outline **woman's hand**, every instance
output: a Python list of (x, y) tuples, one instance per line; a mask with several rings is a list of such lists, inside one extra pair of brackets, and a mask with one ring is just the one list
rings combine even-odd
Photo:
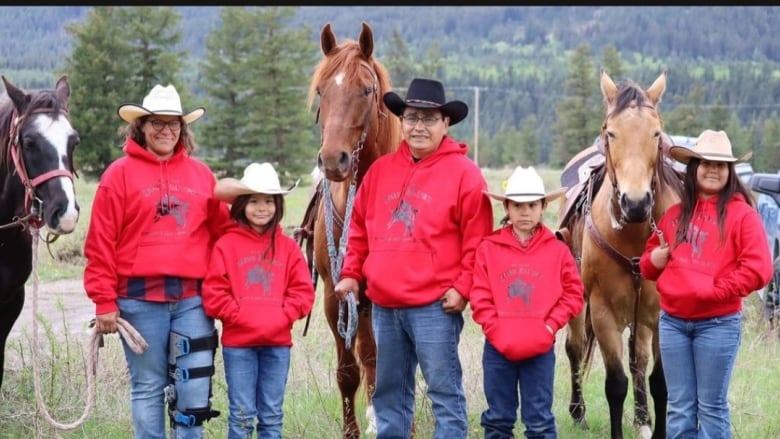
[(357, 280), (350, 278), (343, 278), (334, 286), (334, 292), (339, 299), (340, 300), (346, 300), (348, 291), (352, 291), (355, 297), (356, 303), (359, 303), (358, 295), (359, 289), (359, 285)]

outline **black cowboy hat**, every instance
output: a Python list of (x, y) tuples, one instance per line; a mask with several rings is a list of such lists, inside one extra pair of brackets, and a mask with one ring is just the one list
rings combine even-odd
[(444, 88), (441, 82), (435, 80), (415, 78), (410, 84), (404, 100), (394, 92), (388, 92), (384, 94), (383, 99), (384, 103), (392, 113), (399, 116), (403, 115), (404, 109), (408, 107), (426, 109), (438, 109), (446, 116), (450, 118), (450, 125), (454, 125), (463, 120), (468, 115), (468, 106), (463, 102), (457, 100), (446, 102)]

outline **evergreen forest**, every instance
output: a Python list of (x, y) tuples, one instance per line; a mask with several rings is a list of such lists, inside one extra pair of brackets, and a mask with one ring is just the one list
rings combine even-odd
[(480, 166), (493, 167), (538, 164), (560, 167), (598, 135), (604, 112), (597, 74), (602, 68), (615, 80), (633, 80), (646, 89), (663, 70), (669, 75), (661, 109), (667, 134), (693, 137), (706, 128), (727, 130), (737, 155), (752, 149), (754, 170), (774, 173), (780, 166), (780, 41), (773, 32), (780, 27), (780, 6), (699, 7), (689, 6), (322, 6), (277, 7), (111, 6), (4, 6), (0, 8), (0, 23), (2, 75), (22, 88), (50, 88), (61, 74), (68, 74), (72, 86), (71, 117), (81, 137), (76, 166), (87, 175), (96, 176), (121, 153), (122, 125), (115, 108), (125, 102), (139, 103), (155, 83), (173, 83), (180, 92), (185, 108), (207, 107), (205, 120), (193, 125), (202, 156), (219, 173), (237, 174), (249, 160), (268, 160), (293, 177), (305, 174), (313, 167), (319, 134), (314, 123), (316, 109), (305, 106), (309, 77), (321, 56), (318, 33), (330, 22), (339, 40), (358, 37), (361, 21), (369, 24), (374, 32), (375, 56), (388, 68), (396, 91), (403, 94), (412, 77), (437, 77), (447, 86), (447, 98), (465, 100), (472, 112), (450, 132), (467, 143)]

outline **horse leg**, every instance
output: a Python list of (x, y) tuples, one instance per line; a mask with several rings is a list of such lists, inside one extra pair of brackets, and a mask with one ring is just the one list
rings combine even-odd
[(13, 288), (9, 291), (7, 291), (9, 299), (0, 304), (0, 389), (2, 386), (4, 371), (4, 358), (6, 342), (12, 328), (19, 316), (23, 307), (25, 294), (24, 285)]
[[(606, 307), (594, 308), (591, 317), (594, 333), (600, 349), (605, 368), (605, 393), (609, 407), (611, 439), (623, 439), (622, 420), (625, 399), (628, 391), (628, 379), (625, 373), (622, 360), (623, 352), (622, 328), (618, 328), (611, 311)], [(599, 305), (591, 295), (591, 305)]]
[(660, 352), (657, 326), (656, 327), (652, 345), (653, 345), (653, 354), (654, 362), (653, 369), (649, 377), (649, 385), (654, 404), (655, 426), (653, 432), (652, 439), (665, 439), (666, 435), (666, 420), (668, 396)]
[(360, 430), (357, 423), (355, 412), (355, 396), (360, 383), (360, 368), (354, 355), (355, 346), (353, 342), (351, 349), (346, 349), (344, 340), (338, 332), (338, 317), (339, 301), (333, 290), (333, 283), (328, 279), (323, 278), (325, 295), (324, 306), (329, 326), (334, 337), (337, 351), (337, 361), (336, 380), (341, 396), (343, 423), (342, 430), (344, 439), (358, 439), (360, 435)]
[(651, 341), (653, 333), (651, 329), (643, 325), (639, 325), (636, 329), (632, 328), (629, 340), (629, 361), (630, 371), (632, 375), (634, 396), (634, 409), (635, 413), (634, 424), (638, 429), (639, 435), (642, 439), (650, 439), (651, 433), (651, 420), (649, 414), (647, 395), (646, 376), (647, 365), (649, 360)]
[(376, 378), (376, 347), (372, 329), (371, 316), (371, 308), (367, 298), (361, 295), (359, 310), (359, 319), (357, 328), (356, 345), (362, 371), (362, 379), (367, 402), (366, 415), (367, 425), (366, 430), (366, 434), (376, 434), (376, 416), (374, 410), (372, 401), (375, 388)]
[(580, 314), (568, 322), (568, 328), (565, 345), (567, 355), (570, 365), (571, 391), (571, 396), (569, 406), (569, 412), (575, 424), (586, 430), (588, 426), (585, 417), (586, 408), (583, 393), (583, 375), (584, 371), (583, 356), (585, 340), (585, 326), (586, 310), (584, 307)]

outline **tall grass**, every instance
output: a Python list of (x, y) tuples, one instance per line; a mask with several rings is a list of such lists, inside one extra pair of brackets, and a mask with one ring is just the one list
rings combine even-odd
[[(31, 352), (31, 335), (24, 332), (10, 341), (6, 355), (6, 373), (0, 396), (0, 438), (129, 438), (133, 436), (130, 418), (128, 376), (118, 336), (107, 336), (99, 358), (95, 405), (87, 422), (72, 432), (56, 432), (37, 412), (32, 379)], [(316, 299), (307, 336), (303, 336), (304, 320), (296, 322), (293, 335), (292, 360), (284, 406), (284, 437), (294, 439), (328, 439), (340, 437), (341, 425), (340, 396), (335, 378), (336, 358), (334, 344), (322, 310), (321, 294)], [(729, 394), (734, 438), (769, 439), (780, 437), (780, 418), (776, 416), (780, 403), (777, 398), (780, 387), (778, 340), (777, 333), (770, 333), (762, 316), (760, 299), (755, 293), (745, 300), (744, 334)], [(51, 321), (41, 320), (43, 342), (41, 348), (43, 393), (48, 410), (59, 422), (69, 422), (81, 415), (86, 399), (83, 346), (88, 338), (87, 332), (68, 331), (68, 316), (62, 313), (50, 320), (62, 320), (66, 329), (61, 332), (51, 331)], [(599, 356), (594, 357), (594, 365), (584, 384), (589, 431), (574, 426), (567, 410), (570, 390), (569, 364), (564, 351), (565, 329), (558, 333), (554, 410), (561, 438), (609, 438), (608, 408), (604, 392), (604, 370)], [(467, 322), (459, 349), (464, 368), (464, 384), (467, 394), (470, 431), (470, 438), (481, 438), (480, 414), (486, 407), (482, 386), (481, 356), (484, 340), (468, 309), (464, 313)], [(212, 404), (223, 414), (206, 424), (207, 438), (225, 438), (227, 427), (227, 391), (221, 354), (217, 352)], [(61, 237), (53, 246), (58, 249), (81, 249), (94, 183), (81, 181), (78, 186), (82, 209), (82, 218), (75, 234)], [(57, 268), (65, 262), (52, 259), (47, 253), (41, 253), (39, 272), (43, 280), (82, 276), (83, 262), (74, 257), (71, 267)], [(420, 438), (432, 438), (434, 421), (422, 378), (418, 374), (416, 418)], [(287, 196), (287, 230), (299, 224), (311, 190), (303, 185)], [(490, 190), (501, 191), (501, 181), (511, 175), (511, 169), (484, 171)], [(631, 438), (633, 397), (629, 391), (623, 418), (624, 431)], [(559, 171), (540, 168), (547, 190), (557, 188)], [(361, 388), (356, 404), (361, 426), (365, 428), (365, 399)], [(552, 205), (545, 216), (545, 223), (554, 228), (557, 207)], [(496, 224), (503, 215), (499, 204), (495, 202)], [(523, 425), (518, 423), (514, 435), (522, 437)]]

